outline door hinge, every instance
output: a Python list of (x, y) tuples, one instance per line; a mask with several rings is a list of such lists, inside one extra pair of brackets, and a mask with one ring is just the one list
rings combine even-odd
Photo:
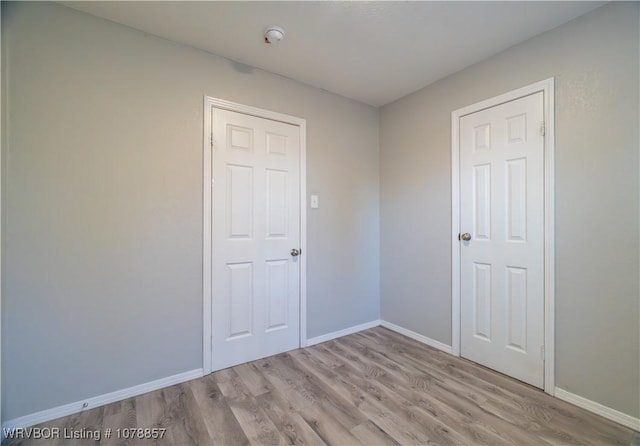
[(545, 358), (545, 347), (543, 346), (542, 345), (540, 349), (541, 351), (541, 358), (544, 362)]
[(545, 123), (543, 120), (540, 125), (540, 134), (541, 136), (545, 136), (545, 131), (546, 131), (545, 127)]
[(212, 134), (210, 137), (210, 145), (212, 149), (214, 146), (214, 139)]

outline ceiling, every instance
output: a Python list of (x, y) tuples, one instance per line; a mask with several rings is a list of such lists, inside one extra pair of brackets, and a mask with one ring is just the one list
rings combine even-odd
[[(558, 26), (606, 3), (590, 1), (524, 1), (502, 2), (481, 1), (421, 2), (336, 1), (284, 2), (262, 1), (257, 2), (161, 1), (84, 1), (62, 3), (70, 7), (159, 36), (262, 69), (375, 106), (386, 104), (527, 39)], [(285, 28), (286, 38), (282, 43), (269, 45), (264, 43), (264, 31), (270, 24)]]

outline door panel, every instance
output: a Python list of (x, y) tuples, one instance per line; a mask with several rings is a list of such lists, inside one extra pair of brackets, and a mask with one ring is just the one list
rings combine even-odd
[(506, 213), (507, 217), (507, 240), (512, 242), (517, 241), (526, 241), (527, 211), (526, 179), (527, 163), (527, 158), (506, 161), (507, 176), (506, 181), (507, 205)]
[(267, 226), (266, 236), (270, 238), (287, 236), (288, 209), (287, 202), (287, 184), (289, 173), (285, 171), (266, 169), (266, 184)]
[(491, 164), (485, 164), (479, 165), (473, 167), (474, 185), (474, 198), (473, 203), (474, 211), (474, 232), (477, 239), (489, 240), (491, 232)]
[(251, 335), (253, 326), (252, 308), (253, 290), (253, 263), (242, 263), (240, 264), (228, 264), (230, 288), (228, 294), (229, 327), (227, 340), (241, 336)]
[(229, 238), (243, 238), (247, 239), (251, 238), (252, 231), (253, 209), (253, 171), (252, 167), (247, 166), (227, 165), (228, 190), (229, 218)]
[(474, 310), (473, 308), (475, 325), (474, 336), (489, 341), (491, 340), (491, 312), (492, 282), (491, 265), (487, 264), (475, 263), (474, 266)]
[(214, 108), (212, 116), (213, 141), (213, 157), (212, 304), (212, 370), (217, 370), (293, 349), (299, 347), (299, 331), (300, 265), (299, 258), (290, 256), (291, 249), (300, 247), (300, 132), (297, 126)]
[(507, 267), (506, 272), (507, 276), (506, 281), (507, 293), (506, 297), (507, 311), (508, 329), (506, 338), (508, 347), (517, 349), (526, 354), (527, 349), (526, 341), (527, 327), (527, 268)]
[(464, 116), (460, 120), (460, 232), (469, 232), (472, 240), (460, 242), (461, 296), (461, 355), (467, 358), (539, 387), (543, 386), (544, 296), (544, 142), (539, 130), (543, 119), (543, 93), (541, 92)]
[(289, 260), (275, 260), (267, 262), (267, 290), (268, 312), (268, 321), (266, 329), (268, 331), (287, 328), (288, 317), (287, 312), (288, 290), (288, 272)]

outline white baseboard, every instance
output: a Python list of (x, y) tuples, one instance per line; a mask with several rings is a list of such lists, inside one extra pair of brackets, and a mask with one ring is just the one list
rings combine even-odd
[(307, 347), (332, 340), (341, 337), (378, 326), (381, 324), (381, 320), (374, 320), (369, 322), (362, 324), (354, 326), (341, 330), (329, 333), (319, 336), (313, 338), (307, 339), (306, 345)]
[(24, 428), (87, 410), (163, 388), (201, 377), (203, 376), (203, 368), (193, 370), (123, 389), (60, 406), (34, 413), (9, 420), (2, 424), (3, 432), (8, 429)]
[(588, 399), (572, 393), (560, 388), (556, 387), (554, 391), (554, 396), (560, 399), (599, 415), (603, 417), (616, 422), (636, 431), (640, 431), (640, 418), (636, 418), (624, 413)]
[(452, 355), (452, 347), (449, 345), (440, 342), (430, 338), (407, 329), (394, 324), (387, 321), (381, 320), (380, 325), (388, 329), (413, 339), (417, 341), (442, 351)]

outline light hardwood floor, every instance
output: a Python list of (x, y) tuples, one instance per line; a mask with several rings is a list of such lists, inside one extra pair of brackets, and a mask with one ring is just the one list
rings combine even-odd
[[(629, 445), (639, 439), (633, 431), (545, 394), (539, 390), (465, 360), (453, 357), (383, 328), (379, 327), (332, 341), (234, 367), (198, 379), (47, 423), (40, 427), (101, 430), (134, 427), (159, 427), (168, 429), (159, 444), (180, 445), (212, 444), (227, 445), (309, 444), (314, 445), (417, 445), (430, 444), (453, 445)], [(129, 441), (103, 437), (99, 444), (149, 444), (153, 441)], [(65, 440), (56, 444), (98, 444), (92, 440)], [(49, 441), (8, 441), (4, 444), (53, 444)]]

